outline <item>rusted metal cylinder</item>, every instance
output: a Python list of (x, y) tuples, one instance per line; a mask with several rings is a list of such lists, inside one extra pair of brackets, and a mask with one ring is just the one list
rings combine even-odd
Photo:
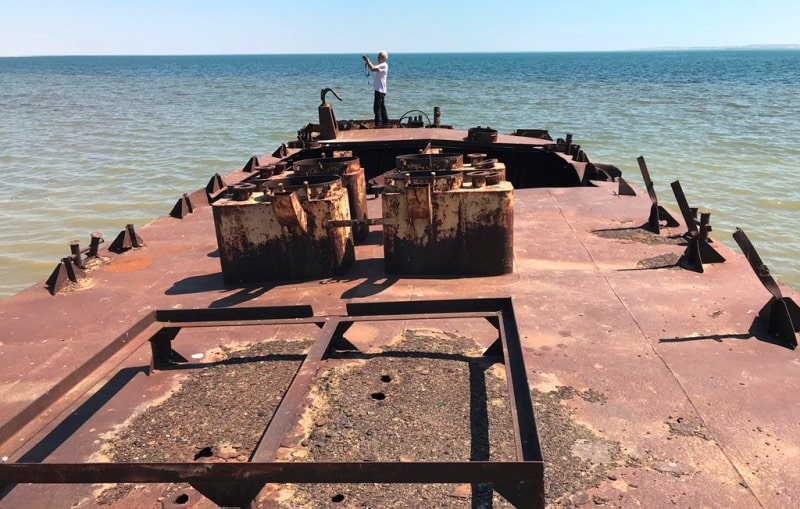
[(268, 164), (270, 165), (258, 166), (254, 167), (254, 169), (257, 173), (257, 178), (262, 179), (268, 178), (276, 174), (277, 168), (276, 164)]
[(355, 157), (329, 157), (325, 158), (317, 158), (300, 160), (293, 163), (293, 169), (297, 175), (335, 175), (339, 176), (346, 172), (360, 168), (360, 160)]
[(463, 155), (459, 153), (440, 153), (436, 154), (416, 154), (400, 155), (396, 157), (396, 170), (401, 172), (412, 171), (426, 171), (455, 170), (463, 167)]
[(100, 245), (103, 241), (102, 233), (98, 232), (93, 232), (91, 235), (90, 245), (88, 253), (88, 257), (97, 257), (98, 255)]
[(266, 183), (267, 189), (273, 193), (296, 192), (301, 200), (326, 199), (330, 194), (334, 194), (343, 189), (342, 188), (341, 178), (333, 175), (322, 175), (306, 176), (294, 175), (289, 177), (269, 180)]
[(483, 153), (470, 153), (466, 155), (468, 159), (470, 164), (474, 166), (475, 164), (480, 162), (484, 160), (487, 156), (487, 154)]
[(387, 192), (394, 192), (401, 191), (408, 186), (421, 184), (430, 185), (435, 192), (456, 190), (462, 187), (465, 172), (444, 170), (445, 171), (410, 171), (404, 172), (396, 171), (388, 172), (384, 175), (385, 179), (385, 188)]
[(486, 159), (484, 160), (473, 164), (471, 169), (466, 172), (466, 179), (468, 180), (473, 172), (488, 172), (497, 174), (500, 180), (506, 180), (506, 168), (505, 164), (498, 162), (497, 159)]
[(430, 184), (409, 182), (404, 185), (388, 187), (382, 196), (383, 204), (384, 257), (386, 272), (394, 274), (432, 274), (492, 276), (513, 272), (513, 187), (510, 182), (500, 181), (492, 186), (486, 183), (481, 187), (463, 187), (438, 191)]
[(81, 268), (84, 268), (80, 245), (78, 240), (70, 241), (70, 247), (72, 255), (72, 260), (75, 265)]
[(254, 192), (248, 200), (240, 201), (224, 198), (212, 204), (223, 277), (226, 283), (235, 284), (270, 281), (324, 278), (345, 272), (355, 260), (351, 227), (330, 228), (329, 221), (350, 220), (348, 193), (338, 177), (330, 175), (295, 176), (267, 181), (265, 192)]
[(241, 182), (230, 186), (232, 194), (234, 200), (239, 201), (246, 201), (251, 197), (253, 192), (257, 189), (257, 185), (253, 183)]
[[(335, 175), (340, 177), (344, 186), (347, 190), (350, 206), (351, 219), (365, 221), (368, 217), (366, 191), (366, 181), (364, 170), (361, 166), (359, 158), (355, 157), (328, 157), (296, 161), (293, 166), (296, 175)], [(369, 226), (364, 222), (353, 227), (353, 236), (356, 244), (363, 243), (369, 234)]]
[(434, 106), (434, 126), (436, 127), (440, 127), (441, 123), (441, 112), (440, 107), (436, 106), (435, 108)]

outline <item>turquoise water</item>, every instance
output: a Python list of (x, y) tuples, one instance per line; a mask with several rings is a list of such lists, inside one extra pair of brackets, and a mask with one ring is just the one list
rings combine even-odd
[[(335, 87), (344, 101), (331, 97), (338, 119), (371, 118), (371, 81), (365, 74), (360, 55), (267, 55), (259, 56), (70, 57), (0, 58), (0, 170), (5, 184), (0, 188), (0, 299), (46, 278), (75, 239), (86, 245), (93, 231), (101, 231), (110, 241), (128, 222), (140, 226), (168, 212), (182, 194), (204, 186), (214, 173), (223, 174), (295, 137), (297, 129), (316, 118), (320, 88)], [(568, 133), (597, 161), (617, 164), (628, 180), (643, 186), (635, 158), (645, 156), (661, 203), (674, 205), (670, 182), (679, 179), (690, 204), (710, 212), (715, 237), (738, 251), (729, 234), (738, 226), (744, 229), (775, 276), (800, 289), (800, 243), (793, 230), (800, 222), (800, 189), (796, 183), (800, 154), (796, 133), (800, 120), (800, 50), (723, 50), (593, 53), (491, 54), (390, 54), (388, 107), (391, 118), (417, 108), (431, 117), (434, 105), (442, 109), (442, 122), (458, 128), (489, 126), (506, 133), (518, 128), (547, 128), (555, 138)]]

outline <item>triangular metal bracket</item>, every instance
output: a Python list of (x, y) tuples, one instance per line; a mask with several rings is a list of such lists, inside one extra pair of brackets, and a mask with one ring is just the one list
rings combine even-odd
[(700, 249), (698, 240), (696, 236), (692, 236), (690, 239), (686, 249), (678, 261), (678, 265), (683, 268), (688, 270), (692, 270), (699, 273), (703, 273), (704, 271), (702, 260), (700, 253)]
[(111, 251), (119, 254), (133, 248), (143, 247), (144, 243), (141, 237), (135, 232), (133, 224), (128, 224), (124, 230), (122, 230), (108, 248)]
[(704, 238), (704, 235), (698, 236), (698, 241), (700, 257), (703, 263), (721, 263), (725, 262), (725, 258), (715, 249), (710, 244), (710, 239)]
[(259, 161), (257, 156), (252, 156), (244, 166), (242, 170), (243, 172), (250, 173), (254, 171), (255, 167), (259, 166)]
[(181, 199), (178, 200), (173, 208), (170, 213), (170, 216), (174, 218), (182, 219), (188, 215), (193, 212), (194, 208), (190, 198), (188, 194), (184, 193)]
[(666, 227), (676, 227), (681, 224), (663, 207), (655, 203), (652, 204), (647, 226), (649, 230), (656, 234), (660, 233), (661, 222), (664, 221)]
[(626, 180), (619, 176), (618, 182), (619, 186), (618, 187), (618, 195), (623, 196), (636, 196), (636, 192)]
[(697, 220), (697, 210), (690, 207), (681, 186), (679, 181), (673, 181), (671, 185), (688, 230), (683, 236), (688, 239), (687, 249), (679, 260), (678, 265), (687, 269), (703, 273), (703, 263), (723, 263), (726, 259), (710, 245), (711, 240), (707, 233), (711, 231), (710, 220), (710, 213), (701, 213), (701, 220)]
[(221, 197), (227, 189), (227, 186), (222, 177), (216, 172), (209, 181), (206, 187), (206, 194), (208, 199), (208, 203), (212, 203)]
[(721, 263), (725, 261), (725, 258), (709, 245), (707, 240), (703, 239), (701, 235), (694, 234), (690, 236), (686, 250), (679, 260), (678, 265), (683, 268), (701, 273), (704, 273), (703, 263)]
[(658, 205), (658, 211), (659, 219), (664, 220), (667, 227), (676, 227), (681, 224), (674, 218), (669, 211), (662, 206)]
[(781, 344), (791, 349), (795, 349), (798, 345), (797, 334), (800, 330), (800, 309), (792, 299), (788, 297), (777, 299), (773, 297), (768, 302), (759, 312), (759, 317), (764, 323), (769, 333), (773, 335), (780, 340)]
[(45, 283), (52, 296), (55, 295), (65, 288), (71, 282), (75, 282), (85, 277), (85, 271), (77, 265), (71, 257), (64, 257), (48, 278)]
[(45, 284), (51, 294), (54, 295), (61, 291), (68, 283), (69, 280), (67, 274), (64, 262), (60, 261), (48, 278)]
[(288, 156), (288, 149), (286, 144), (284, 143), (279, 146), (271, 155), (276, 158), (284, 158)]
[(649, 230), (654, 233), (659, 234), (660, 232), (660, 207), (656, 203), (652, 203), (647, 225)]

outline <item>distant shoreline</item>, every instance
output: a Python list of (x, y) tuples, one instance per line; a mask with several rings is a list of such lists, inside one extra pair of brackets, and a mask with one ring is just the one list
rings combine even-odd
[(754, 45), (732, 46), (719, 46), (697, 47), (662, 47), (644, 48), (637, 50), (629, 50), (632, 51), (690, 51), (697, 50), (701, 51), (708, 50), (796, 50), (800, 49), (800, 44), (782, 44), (780, 45)]
[[(526, 51), (517, 50), (501, 51), (441, 51), (425, 52), (413, 51), (409, 52), (395, 51), (394, 54), (403, 55), (428, 54), (450, 54), (454, 55), (465, 54), (555, 54), (624, 53), (641, 52), (694, 51), (713, 51), (782, 50), (793, 51), (800, 50), (800, 44), (776, 44), (772, 45), (715, 46), (691, 47), (660, 47), (608, 50), (562, 50), (538, 51), (534, 50)], [(201, 57), (274, 56), (333, 55), (348, 55), (361, 53), (349, 53), (337, 52), (335, 53), (226, 53), (195, 54), (191, 53), (171, 54), (75, 54), (53, 55), (0, 55), (0, 58), (47, 58), (70, 57)]]

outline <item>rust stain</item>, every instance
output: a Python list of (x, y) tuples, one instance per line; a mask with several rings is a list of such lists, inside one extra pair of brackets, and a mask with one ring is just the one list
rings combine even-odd
[(123, 273), (139, 271), (146, 268), (152, 264), (152, 256), (148, 255), (142, 255), (144, 256), (132, 257), (128, 257), (122, 256), (113, 261), (106, 269), (111, 272)]

